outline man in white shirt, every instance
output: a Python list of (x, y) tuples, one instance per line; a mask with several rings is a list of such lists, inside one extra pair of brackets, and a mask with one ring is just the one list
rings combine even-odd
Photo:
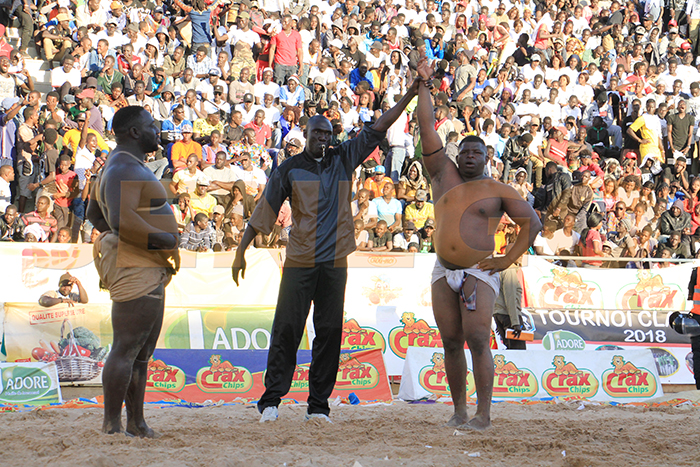
[(566, 250), (571, 255), (573, 255), (574, 247), (579, 243), (580, 235), (573, 230), (576, 221), (576, 217), (570, 214), (564, 217), (564, 224), (562, 228), (554, 232), (551, 238), (547, 239), (547, 242), (551, 250), (557, 255), (561, 254), (562, 250)]
[[(63, 60), (61, 67), (58, 67), (51, 70), (51, 85), (56, 89), (61, 88), (65, 83), (69, 83), (70, 87), (79, 87), (81, 83), (81, 76), (80, 71), (74, 68), (75, 59), (68, 54)], [(67, 89), (66, 91), (63, 95), (67, 94)]]
[(539, 113), (541, 118), (550, 117), (552, 121), (552, 126), (559, 126), (561, 122), (562, 118), (562, 109), (560, 105), (556, 103), (557, 98), (558, 94), (558, 89), (552, 88), (549, 93), (549, 100), (541, 103), (539, 106)]
[(244, 126), (254, 120), (256, 111), (262, 108), (258, 105), (254, 105), (254, 99), (253, 95), (248, 93), (244, 95), (243, 103), (236, 106), (235, 109), (241, 112), (242, 119), (242, 123)]
[[(200, 92), (203, 100), (214, 100), (214, 87), (222, 84), (220, 80), (221, 72), (218, 68), (211, 68), (208, 73), (208, 78), (199, 82), (199, 84), (196, 89), (196, 90)], [(223, 95), (223, 99), (226, 100), (227, 95)]]
[(316, 77), (320, 77), (324, 80), (323, 84), (325, 85), (328, 90), (334, 91), (336, 87), (336, 83), (337, 81), (336, 77), (335, 72), (330, 66), (331, 61), (329, 57), (323, 57), (317, 67), (313, 67), (309, 73), (309, 81), (314, 82)]
[(238, 179), (243, 180), (245, 184), (247, 194), (254, 196), (256, 203), (261, 197), (267, 182), (267, 178), (263, 170), (253, 165), (249, 153), (243, 152), (239, 160), (241, 167), (236, 166), (232, 168), (234, 175)]
[(109, 45), (109, 49), (114, 50), (120, 47), (124, 44), (128, 42), (128, 39), (118, 30), (117, 25), (117, 21), (112, 18), (108, 20), (107, 19), (106, 28), (95, 35), (94, 38), (97, 41), (104, 39), (108, 41)]
[(521, 124), (527, 123), (531, 118), (538, 117), (540, 114), (538, 105), (530, 101), (531, 92), (530, 89), (525, 89), (522, 94), (522, 98), (520, 102), (516, 106), (516, 115), (521, 118)]
[(0, 166), (0, 212), (5, 213), (6, 208), (11, 204), (11, 200), (12, 196), (10, 188), (10, 184), (15, 178), (14, 174), (14, 170), (12, 166), (8, 165)]
[(403, 168), (404, 162), (406, 158), (405, 137), (406, 126), (408, 122), (408, 114), (404, 111), (387, 131), (386, 136), (388, 142), (390, 146), (390, 152), (388, 156), (391, 162), (387, 164), (390, 168), (390, 176), (394, 183), (398, 182)]
[(274, 98), (272, 94), (266, 93), (263, 100), (263, 110), (265, 114), (264, 123), (274, 129), (279, 121), (281, 116), (279, 109), (274, 105)]
[(549, 243), (552, 238), (555, 231), (557, 227), (557, 223), (554, 221), (546, 221), (541, 232), (537, 236), (533, 244), (533, 247), (537, 255), (545, 255), (550, 256), (555, 254)]
[(263, 70), (263, 80), (253, 85), (255, 101), (258, 105), (263, 101), (265, 93), (273, 95), (274, 99), (278, 102), (280, 91), (280, 86), (273, 81), (272, 82), (273, 74), (273, 70), (270, 66)]
[(78, 27), (86, 27), (91, 33), (96, 33), (103, 29), (107, 19), (105, 10), (101, 8), (99, 0), (88, 0), (87, 4), (77, 8), (76, 11), (76, 15), (75, 19)]
[(532, 55), (530, 63), (526, 65), (521, 68), (521, 73), (523, 74), (526, 83), (531, 82), (538, 73), (544, 77), (545, 73), (540, 66), (541, 58), (539, 54), (536, 53)]
[(217, 152), (215, 159), (215, 164), (204, 169), (203, 172), (209, 180), (210, 184), (207, 189), (208, 193), (215, 197), (219, 205), (227, 206), (230, 199), (230, 195), (233, 184), (238, 179), (232, 168), (225, 166), (227, 155), (223, 152)]

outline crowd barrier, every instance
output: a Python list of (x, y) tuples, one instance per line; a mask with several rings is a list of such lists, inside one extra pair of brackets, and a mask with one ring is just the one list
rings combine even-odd
[[(534, 332), (535, 340), (527, 345), (532, 350), (569, 351), (603, 349), (628, 350), (647, 348), (652, 350), (662, 383), (693, 383), (692, 356), (688, 339), (667, 327), (668, 316), (672, 311), (688, 309), (687, 286), (694, 263), (651, 270), (562, 268), (538, 257), (528, 257), (522, 272), (524, 287), (524, 312), (528, 327)], [(89, 330), (94, 341), (88, 357), (102, 362), (111, 345), (110, 302), (108, 292), (99, 289), (99, 280), (93, 265), (91, 245), (23, 244), (0, 244), (0, 260), (6, 272), (0, 287), (3, 347), (7, 361), (37, 361), (36, 357), (51, 358), (54, 343), (64, 353), (66, 341), (60, 330), (66, 320), (80, 333)], [(246, 255), (248, 267), (245, 277), (238, 288), (232, 280), (230, 268), (234, 253), (204, 253), (182, 252), (182, 268), (167, 288), (164, 325), (158, 344), (159, 349), (242, 350), (262, 350), (268, 347), (271, 326), (284, 259), (284, 250), (251, 250)], [(358, 252), (350, 256), (342, 346), (345, 351), (381, 349), (388, 375), (401, 375), (409, 347), (440, 349), (442, 344), (431, 309), (430, 277), (436, 256), (429, 254), (371, 253)], [(58, 288), (59, 277), (67, 271), (77, 277), (88, 292), (89, 304), (61, 305), (45, 308), (37, 304), (41, 294)], [(303, 349), (307, 349), (314, 336), (310, 314)]]

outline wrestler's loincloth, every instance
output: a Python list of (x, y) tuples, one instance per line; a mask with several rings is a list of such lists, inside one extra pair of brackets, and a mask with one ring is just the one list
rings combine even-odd
[[(116, 302), (123, 302), (133, 300), (148, 295), (158, 287), (169, 283), (172, 275), (170, 267), (165, 266), (166, 262), (157, 254), (139, 249), (119, 241), (118, 236), (110, 232), (103, 232), (94, 243), (93, 251), (94, 263), (100, 277), (103, 286), (109, 290), (111, 299)], [(122, 267), (117, 265), (119, 257), (119, 264), (131, 264), (131, 267)]]
[(435, 264), (432, 274), (431, 283), (432, 284), (444, 277), (450, 287), (455, 293), (459, 293), (462, 300), (468, 310), (472, 311), (476, 310), (476, 285), (473, 292), (469, 297), (465, 297), (463, 287), (466, 279), (470, 276), (485, 283), (492, 288), (497, 297), (500, 291), (500, 275), (498, 273), (491, 275), (489, 271), (483, 271), (475, 267), (455, 270), (448, 269), (443, 266), (437, 258)]

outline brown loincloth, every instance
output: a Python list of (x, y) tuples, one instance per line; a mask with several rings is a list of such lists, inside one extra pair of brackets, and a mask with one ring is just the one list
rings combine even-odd
[[(161, 284), (166, 285), (171, 281), (172, 269), (163, 256), (156, 252), (149, 252), (119, 241), (118, 236), (110, 232), (103, 232), (94, 243), (93, 251), (94, 263), (104, 287), (108, 289), (112, 300), (116, 302), (123, 302), (136, 299), (148, 294)], [(117, 266), (117, 260), (121, 264), (129, 264), (129, 267)]]

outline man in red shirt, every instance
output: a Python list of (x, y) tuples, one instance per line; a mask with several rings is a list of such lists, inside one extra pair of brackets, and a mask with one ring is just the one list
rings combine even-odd
[(70, 170), (71, 160), (69, 156), (64, 155), (59, 158), (58, 169), (55, 176), (57, 189), (57, 193), (53, 194), (54, 200), (54, 206), (53, 215), (56, 219), (57, 223), (57, 229), (68, 226), (72, 228), (72, 221), (70, 207), (73, 200), (78, 196), (78, 180), (77, 175), (74, 171)]
[(293, 24), (291, 15), (284, 15), (282, 21), (282, 31), (271, 38), (269, 53), (270, 64), (274, 66), (274, 79), (277, 84), (281, 86), (285, 84), (288, 77), (297, 74), (301, 74), (303, 59), (303, 53), (301, 37), (298, 31), (292, 29)]
[(269, 149), (272, 145), (271, 132), (271, 127), (264, 123), (265, 112), (261, 109), (256, 111), (254, 120), (245, 126), (244, 128), (252, 128), (255, 132), (255, 142)]
[(592, 153), (585, 149), (580, 152), (580, 166), (578, 170), (582, 171), (589, 171), (591, 174), (591, 180), (589, 184), (594, 190), (602, 186), (605, 174), (597, 163), (593, 162), (593, 157), (595, 157), (597, 161), (599, 158), (598, 154), (594, 152)]

